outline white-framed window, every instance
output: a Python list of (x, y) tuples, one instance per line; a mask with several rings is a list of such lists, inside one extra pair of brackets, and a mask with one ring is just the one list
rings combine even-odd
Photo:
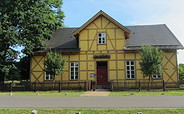
[(126, 61), (126, 79), (135, 79), (135, 61)]
[(45, 73), (45, 80), (54, 80), (54, 75), (48, 74)]
[(70, 79), (73, 80), (78, 80), (79, 79), (78, 72), (78, 65), (79, 67), (78, 62), (71, 62), (70, 65)]
[(156, 79), (161, 79), (163, 77), (160, 75), (153, 75), (153, 77), (151, 78)]
[(106, 44), (106, 33), (98, 33), (98, 44)]

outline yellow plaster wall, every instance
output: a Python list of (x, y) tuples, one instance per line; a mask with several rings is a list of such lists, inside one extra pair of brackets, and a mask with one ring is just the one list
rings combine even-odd
[[(80, 43), (79, 47), (81, 48), (81, 51), (94, 51), (101, 50), (99, 51), (106, 50), (122, 50), (125, 44), (125, 35), (124, 31), (114, 24), (104, 17), (103, 16), (99, 16), (97, 19), (92, 22), (85, 28), (81, 31), (79, 37)], [(98, 43), (98, 39), (97, 34), (100, 32), (105, 32), (106, 34), (106, 44), (102, 45), (99, 45)]]
[[(136, 79), (131, 81), (139, 80), (143, 80), (144, 79), (140, 69), (141, 69), (139, 64), (140, 60), (140, 56), (139, 52), (135, 51), (124, 51), (123, 48), (125, 44), (125, 38), (124, 31), (108, 20), (105, 17), (101, 16), (93, 22), (88, 25), (85, 29), (80, 32), (79, 39), (80, 44), (79, 47), (81, 48), (80, 53), (63, 53), (63, 58), (67, 59), (66, 60), (65, 71), (63, 75), (61, 76), (56, 76), (55, 80), (58, 81), (58, 80), (69, 81), (70, 79), (70, 62), (79, 62), (79, 80), (76, 81), (89, 80), (96, 80), (96, 63), (98, 61), (107, 61), (108, 63), (108, 80), (126, 80), (126, 70), (125, 61), (130, 60), (134, 60), (136, 65), (136, 70), (135, 75)], [(177, 74), (178, 76), (176, 61), (176, 51), (165, 51), (165, 56), (163, 61), (164, 71), (163, 75), (163, 79), (169, 82), (173, 81), (177, 81), (178, 79)], [(44, 56), (33, 56), (31, 60), (31, 82), (39, 81), (42, 82), (44, 81), (44, 73), (42, 69), (44, 68), (43, 61), (44, 63)], [(97, 41), (98, 43), (97, 34), (99, 32), (106, 32), (106, 44), (102, 45), (98, 45)], [(94, 59), (93, 56), (99, 54), (109, 54), (111, 57), (108, 59)], [(94, 73), (95, 77), (90, 77), (90, 73)]]
[[(108, 63), (108, 80), (117, 80), (121, 81), (125, 80), (128, 81), (130, 80), (126, 80), (126, 70), (125, 61), (130, 60), (134, 60), (135, 62), (135, 66), (136, 70), (135, 75), (136, 79), (134, 80), (142, 80), (147, 79), (149, 78), (144, 78), (142, 73), (140, 69), (141, 69), (139, 64), (140, 60), (140, 56), (139, 52), (133, 52), (135, 51), (130, 52), (118, 51), (97, 51), (95, 52), (90, 52), (72, 53), (68, 53), (62, 54), (64, 59), (66, 59), (65, 70), (64, 74), (61, 76), (57, 76), (55, 77), (55, 81), (59, 81), (63, 80), (64, 81), (69, 81), (70, 79), (70, 62), (79, 62), (79, 80), (77, 81), (92, 80), (96, 80), (96, 76), (97, 76), (96, 71), (96, 62), (99, 61), (107, 61)], [(168, 82), (178, 81), (178, 76), (176, 61), (176, 51), (165, 51), (165, 53), (163, 63), (164, 70), (163, 74), (163, 78), (159, 80), (164, 80)], [(44, 56), (33, 56), (31, 60), (31, 82), (43, 82), (45, 78), (44, 77), (44, 73), (42, 69), (44, 68), (43, 64), (44, 60)], [(108, 59), (94, 59), (92, 56), (96, 54), (109, 54), (111, 57)], [(94, 73), (95, 77), (90, 77), (90, 73)]]

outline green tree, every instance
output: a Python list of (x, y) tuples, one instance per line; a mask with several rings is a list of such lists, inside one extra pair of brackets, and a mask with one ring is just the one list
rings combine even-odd
[(57, 75), (62, 75), (64, 71), (65, 61), (62, 57), (62, 55), (58, 53), (52, 52), (48, 52), (46, 56), (46, 61), (44, 63), (45, 67), (44, 71), (45, 69), (46, 74), (49, 74), (54, 76)]
[(179, 64), (180, 67), (184, 68), (184, 64)]
[(16, 62), (12, 63), (12, 64), (16, 66), (14, 67), (8, 68), (11, 70), (8, 72), (9, 73), (5, 75), (5, 80), (10, 81), (10, 79), (13, 83), (14, 80), (20, 80), (21, 79), (20, 70), (18, 68), (19, 62), (14, 61)]
[(18, 64), (18, 68), (20, 71), (21, 80), (29, 80), (30, 72), (30, 56), (23, 56), (25, 57), (21, 58)]
[(184, 80), (184, 64), (179, 64), (178, 68), (179, 70), (179, 78), (180, 80)]
[(35, 51), (42, 49), (45, 45), (45, 40), (50, 38), (52, 34), (57, 28), (62, 27), (62, 26), (64, 15), (63, 11), (61, 9), (62, 4), (62, 0), (0, 0), (0, 54), (0, 81), (4, 83), (4, 78), (6, 73), (11, 70), (9, 69), (12, 64), (8, 64), (11, 62), (16, 59), (17, 59), (18, 53), (19, 52), (15, 50), (15, 47), (20, 46), (24, 47), (22, 51), (25, 54), (29, 55), (33, 53)]
[(141, 47), (142, 49), (141, 53), (140, 51), (141, 58), (140, 67), (141, 65), (141, 70), (143, 74), (145, 77), (149, 77), (149, 82), (153, 76), (156, 75), (162, 75), (163, 70), (162, 69), (163, 52), (157, 48), (153, 47), (150, 45), (144, 45)]

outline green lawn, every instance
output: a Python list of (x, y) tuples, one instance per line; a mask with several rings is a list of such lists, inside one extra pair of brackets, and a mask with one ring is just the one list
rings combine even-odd
[[(127, 90), (125, 91), (114, 91), (110, 92), (109, 96), (184, 96), (184, 90), (180, 90), (166, 91), (165, 92), (161, 91), (156, 91), (152, 90), (148, 91), (147, 90), (143, 90), (140, 92), (136, 90)], [(33, 91), (29, 92), (25, 91), (26, 92), (12, 92), (12, 95), (10, 96), (53, 96), (57, 97), (62, 96), (70, 96), (68, 97), (75, 96), (79, 96), (84, 93), (84, 91), (70, 90), (64, 90), (59, 93), (58, 91), (43, 91), (31, 92)], [(0, 96), (9, 96), (9, 92), (0, 92)]]
[[(184, 113), (184, 109), (36, 109), (38, 114), (75, 114), (77, 112), (81, 112), (81, 114), (137, 114), (137, 112), (142, 112), (144, 114), (182, 114)], [(33, 109), (0, 109), (0, 114), (30, 114), (32, 110)]]
[(109, 96), (184, 96), (184, 90), (179, 90), (165, 91), (156, 91), (152, 90), (148, 91), (147, 90), (143, 90), (139, 92), (140, 91), (134, 91), (136, 90), (132, 91), (134, 90), (130, 91), (131, 90), (127, 91), (115, 91), (111, 92)]
[[(68, 90), (64, 90), (59, 93), (58, 91), (44, 91), (30, 92), (12, 92), (12, 96), (80, 96), (83, 92), (84, 94), (84, 91), (70, 90), (72, 91)], [(0, 92), (0, 96), (9, 96), (9, 92)]]

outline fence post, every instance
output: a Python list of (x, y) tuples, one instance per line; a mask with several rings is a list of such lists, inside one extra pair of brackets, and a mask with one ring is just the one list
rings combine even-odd
[(9, 85), (9, 92), (12, 92), (12, 82), (10, 82)]
[(59, 92), (61, 92), (61, 82), (59, 82)]
[(36, 92), (36, 81), (34, 84), (34, 92)]
[(139, 91), (141, 91), (141, 82), (139, 80), (138, 84), (139, 88)]
[(88, 80), (88, 91), (90, 91), (90, 80)]
[(148, 92), (150, 89), (150, 81), (148, 81)]
[(52, 92), (54, 89), (54, 80), (52, 83)]
[(111, 81), (110, 86), (112, 92), (113, 90), (113, 81)]
[(86, 80), (86, 85), (85, 90), (88, 91), (88, 80)]
[(165, 85), (165, 81), (163, 79), (163, 91), (167, 90), (166, 89)]

